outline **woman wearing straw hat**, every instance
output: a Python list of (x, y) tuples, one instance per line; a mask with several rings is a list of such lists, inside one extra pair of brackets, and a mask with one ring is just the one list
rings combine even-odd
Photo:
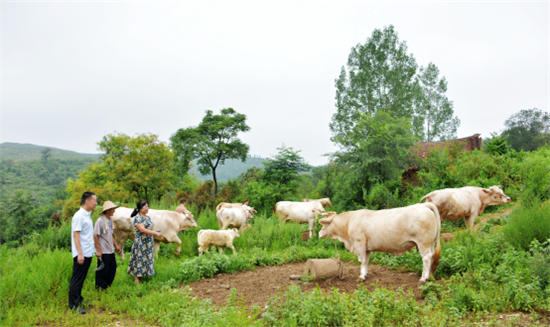
[(117, 266), (114, 251), (120, 254), (122, 250), (113, 239), (113, 226), (110, 218), (114, 215), (115, 209), (119, 207), (110, 201), (105, 201), (101, 215), (95, 223), (94, 234), (94, 239), (96, 250), (96, 255), (98, 259), (98, 267), (96, 270), (96, 288), (106, 289), (111, 285), (115, 277)]

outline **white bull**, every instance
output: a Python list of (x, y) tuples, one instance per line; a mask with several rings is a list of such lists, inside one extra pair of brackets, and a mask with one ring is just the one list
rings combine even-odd
[(248, 221), (254, 217), (252, 215), (257, 212), (254, 208), (246, 205), (242, 205), (238, 208), (223, 208), (219, 210), (216, 214), (217, 219), (219, 228), (224, 230), (228, 228), (236, 228), (243, 232), (248, 226)]
[(323, 207), (321, 203), (317, 201), (311, 202), (301, 202), (285, 201), (281, 201), (276, 204), (274, 208), (274, 212), (280, 220), (281, 224), (283, 224), (288, 221), (293, 222), (297, 222), (301, 224), (309, 223), (310, 238), (312, 238), (315, 221), (318, 215), (326, 212)]
[(476, 218), (484, 212), (486, 206), (507, 203), (511, 201), (510, 197), (505, 195), (499, 186), (493, 186), (487, 189), (476, 187), (448, 188), (432, 192), (423, 197), (420, 202), (426, 200), (433, 203), (437, 206), (442, 222), (444, 219), (451, 220), (457, 220), (463, 217), (468, 228), (473, 227)]
[(439, 214), (436, 206), (430, 203), (424, 203), (406, 207), (375, 211), (369, 210), (360, 210), (343, 213), (338, 215), (334, 212), (327, 213), (327, 217), (318, 221), (323, 225), (318, 237), (336, 239), (344, 243), (347, 250), (357, 255), (361, 266), (360, 279), (365, 279), (368, 272), (368, 264), (371, 252), (382, 252), (400, 255), (417, 246), (423, 261), (423, 270), (420, 283), (425, 283), (430, 274), (435, 272), (439, 262), (440, 252), (440, 232), (441, 224)]
[[(158, 251), (160, 247), (160, 242), (165, 243), (177, 243), (178, 247), (175, 253), (177, 256), (181, 251), (181, 241), (178, 236), (179, 231), (197, 227), (197, 225), (191, 212), (187, 212), (183, 214), (174, 211), (150, 209), (147, 215), (151, 218), (153, 225), (152, 230), (159, 231), (165, 236), (161, 238), (154, 237), (154, 243), (155, 257), (158, 257)], [(112, 219), (114, 226), (114, 234), (118, 245), (123, 248), (127, 238), (133, 240), (135, 236), (134, 218), (129, 217), (134, 210), (130, 208), (120, 207), (116, 209)], [(121, 255), (122, 260), (126, 259), (123, 251)]]

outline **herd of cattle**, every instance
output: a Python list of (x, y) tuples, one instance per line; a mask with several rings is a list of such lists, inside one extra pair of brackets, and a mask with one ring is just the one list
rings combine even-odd
[[(335, 239), (344, 243), (347, 250), (357, 255), (361, 266), (360, 279), (365, 279), (368, 272), (367, 266), (371, 252), (383, 252), (401, 255), (413, 248), (417, 248), (423, 261), (423, 270), (420, 282), (425, 282), (438, 266), (440, 254), (440, 236), (441, 224), (444, 219), (453, 220), (464, 218), (467, 226), (471, 229), (477, 216), (481, 214), (487, 206), (508, 203), (511, 199), (503, 193), (499, 186), (493, 186), (487, 189), (476, 187), (468, 187), (438, 190), (430, 193), (423, 197), (419, 202), (425, 202), (405, 207), (375, 211), (366, 209), (342, 213), (326, 212), (325, 208), (331, 205), (329, 198), (315, 200), (305, 199), (301, 202), (285, 201), (278, 202), (273, 209), (282, 224), (288, 221), (302, 224), (309, 223), (309, 235), (312, 236), (315, 222), (319, 216), (324, 217), (318, 221), (323, 226), (318, 237)], [(220, 203), (216, 209), (216, 216), (220, 230), (202, 230), (198, 232), (199, 256), (213, 246), (217, 246), (220, 253), (226, 246), (234, 251), (233, 240), (248, 227), (248, 222), (257, 211), (252, 207), (238, 203)], [(181, 241), (178, 236), (179, 231), (197, 227), (193, 214), (187, 211), (181, 214), (174, 211), (150, 209), (148, 214), (152, 219), (155, 230), (161, 231), (164, 237), (155, 239), (155, 255), (158, 255), (160, 243), (178, 243), (176, 254), (181, 252)], [(116, 209), (112, 219), (115, 226), (114, 232), (118, 245), (122, 248), (128, 238), (133, 239), (135, 235), (133, 220), (130, 216), (133, 209), (121, 207)], [(120, 254), (124, 261), (124, 253)]]

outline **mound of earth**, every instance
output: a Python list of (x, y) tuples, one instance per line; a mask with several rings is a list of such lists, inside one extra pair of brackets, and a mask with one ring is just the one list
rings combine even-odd
[[(311, 292), (317, 285), (329, 295), (333, 286), (341, 292), (353, 293), (362, 282), (358, 279), (360, 272), (360, 266), (348, 262), (344, 263), (344, 280), (336, 279), (304, 283), (298, 280), (291, 280), (290, 275), (302, 275), (305, 268), (305, 262), (287, 264), (280, 266), (273, 266), (259, 267), (253, 271), (243, 271), (231, 274), (218, 274), (213, 277), (189, 284), (192, 290), (191, 295), (200, 297), (212, 299), (212, 303), (219, 306), (226, 304), (226, 300), (232, 288), (236, 288), (240, 296), (242, 294), (248, 306), (254, 305), (265, 306), (269, 297), (278, 294), (280, 289), (284, 293), (288, 285), (299, 285), (303, 292)], [(401, 286), (406, 293), (412, 288), (417, 301), (421, 301), (421, 291), (418, 287), (419, 274), (408, 272), (401, 272), (373, 264), (369, 264), (369, 271), (366, 279), (363, 283), (369, 291), (373, 291), (377, 286), (395, 290)]]

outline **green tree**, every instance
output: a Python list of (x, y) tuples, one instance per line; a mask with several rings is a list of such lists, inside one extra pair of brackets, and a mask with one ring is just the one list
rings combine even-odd
[(19, 234), (24, 245), (25, 241), (25, 233), (32, 229), (36, 223), (35, 218), (40, 202), (38, 198), (31, 192), (25, 192), (21, 190), (17, 190), (0, 204), (0, 217), (3, 226), (2, 234), (4, 234), (2, 238), (3, 241), (8, 238), (10, 233)]
[(505, 121), (506, 128), (502, 134), (507, 140), (508, 144), (516, 151), (532, 151), (545, 144), (550, 143), (550, 114), (534, 107), (533, 109), (529, 109), (523, 110), (513, 115)]
[(221, 109), (221, 115), (214, 115), (211, 110), (207, 110), (200, 124), (196, 127), (190, 127), (183, 129), (179, 129), (176, 133), (171, 136), (170, 140), (178, 161), (178, 172), (181, 174), (187, 173), (190, 167), (191, 161), (196, 159), (200, 174), (205, 175), (211, 173), (215, 185), (214, 194), (218, 195), (218, 185), (216, 171), (219, 165), (223, 165), (227, 159), (239, 159), (245, 163), (248, 155), (249, 146), (241, 141), (237, 136), (239, 132), (246, 132), (251, 129), (246, 123), (246, 115), (237, 113), (234, 109), (231, 108)]
[(355, 146), (353, 133), (355, 125), (366, 115), (371, 115), (380, 110), (390, 111), (395, 118), (412, 118), (411, 124), (416, 136), (432, 140), (438, 137), (447, 137), (455, 133), (459, 122), (453, 115), (452, 104), (445, 95), (447, 83), (444, 77), (439, 78), (439, 71), (435, 65), (430, 63), (427, 68), (418, 69), (418, 65), (413, 55), (407, 53), (407, 46), (405, 41), (401, 42), (392, 25), (381, 30), (375, 29), (370, 37), (366, 40), (365, 44), (359, 44), (352, 49), (348, 58), (347, 67), (342, 67), (339, 78), (335, 80), (337, 112), (333, 116), (330, 127), (333, 134), (332, 141), (343, 149)]
[(270, 183), (278, 183), (283, 185), (287, 185), (297, 180), (298, 176), (300, 172), (308, 171), (311, 168), (299, 154), (301, 150), (294, 151), (292, 147), (287, 147), (283, 146), (276, 149), (280, 150), (277, 155), (268, 159), (268, 161), (264, 162), (265, 172), (263, 178)]
[(507, 142), (506, 141), (505, 137), (501, 136), (500, 136), (496, 133), (491, 133), (491, 138), (484, 140), (483, 145), (485, 152), (495, 155), (502, 155), (508, 153), (508, 152), (510, 148)]
[(456, 138), (456, 131), (461, 122), (457, 117), (453, 117), (453, 103), (449, 100), (445, 94), (447, 90), (447, 82), (445, 77), (439, 78), (439, 70), (432, 62), (425, 68), (421, 66), (418, 76), (422, 90), (420, 94), (420, 100), (416, 108), (416, 112), (412, 119), (412, 123), (415, 134), (428, 143), (438, 138), (448, 140)]
[(41, 151), (41, 159), (45, 162), (49, 161), (48, 160), (51, 156), (51, 148), (45, 148), (45, 149)]
[(139, 134), (133, 137), (122, 134), (108, 134), (98, 144), (102, 154), (100, 163), (95, 163), (79, 174), (76, 181), (69, 179), (67, 193), (71, 196), (65, 201), (64, 210), (65, 216), (69, 216), (80, 206), (79, 199), (83, 192), (91, 191), (97, 194), (99, 203), (109, 200), (121, 203), (128, 203), (136, 198), (148, 201), (153, 199), (159, 200), (167, 191), (171, 191), (176, 180), (174, 172), (174, 156), (168, 145), (159, 141), (157, 135), (147, 134)]

